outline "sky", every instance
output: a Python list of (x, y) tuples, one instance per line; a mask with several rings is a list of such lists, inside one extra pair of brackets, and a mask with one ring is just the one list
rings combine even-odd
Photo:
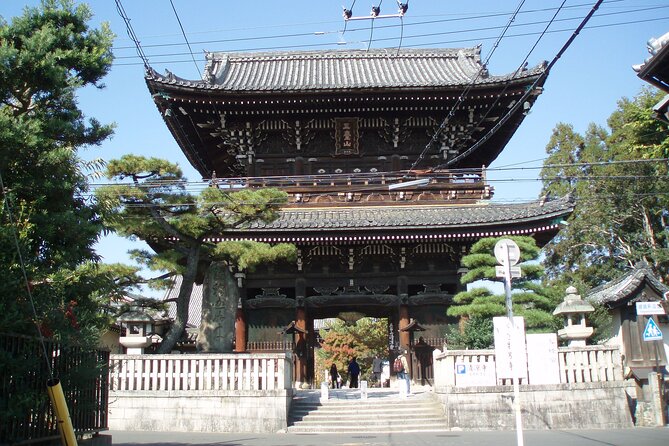
[[(552, 60), (596, 2), (589, 0), (556, 1), (550, 0), (509, 1), (409, 0), (409, 9), (404, 17), (343, 22), (342, 5), (353, 8), (353, 17), (369, 16), (372, 4), (381, 4), (382, 15), (397, 13), (396, 0), (295, 0), (291, 1), (151, 0), (123, 0), (122, 5), (152, 68), (162, 73), (166, 68), (182, 78), (197, 79), (204, 66), (204, 51), (249, 51), (390, 48), (433, 48), (482, 46), (482, 59), (487, 60), (490, 73), (496, 76), (513, 72), (526, 57), (530, 66)], [(591, 122), (603, 125), (621, 97), (634, 97), (645, 85), (631, 68), (649, 57), (646, 47), (647, 40), (669, 32), (669, 1), (649, 0), (610, 0), (604, 2), (584, 29), (554, 66), (544, 86), (544, 91), (519, 129), (500, 156), (490, 167), (488, 178), (495, 191), (495, 202), (529, 201), (538, 198), (542, 185), (535, 179), (553, 129), (558, 122), (571, 123), (577, 131), (583, 132)], [(199, 181), (201, 177), (189, 164), (172, 137), (153, 103), (144, 81), (144, 69), (114, 0), (89, 0), (94, 15), (93, 26), (106, 21), (117, 36), (114, 45), (115, 61), (102, 89), (90, 88), (81, 91), (79, 102), (84, 113), (105, 123), (116, 123), (115, 135), (100, 146), (81, 151), (82, 158), (114, 159), (128, 153), (165, 158), (180, 165), (190, 181)], [(139, 245), (110, 236), (98, 244), (98, 251), (107, 262), (127, 261), (126, 250)], [(0, 15), (7, 21), (21, 13), (24, 7), (38, 5), (36, 0), (0, 0)], [(181, 31), (180, 23), (190, 44), (191, 54)], [(517, 169), (494, 171), (511, 165)], [(505, 29), (517, 9), (515, 20)], [(540, 36), (553, 17), (547, 32)]]

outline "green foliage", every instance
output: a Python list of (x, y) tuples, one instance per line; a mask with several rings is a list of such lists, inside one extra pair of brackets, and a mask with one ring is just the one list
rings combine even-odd
[(666, 279), (669, 271), (668, 233), (666, 229), (669, 191), (667, 163), (633, 161), (657, 157), (666, 157), (669, 153), (669, 128), (652, 117), (652, 107), (663, 97), (663, 93), (647, 89), (631, 100), (625, 98), (619, 101), (617, 110), (610, 115), (607, 128), (591, 124), (584, 135), (578, 135), (569, 124), (557, 124), (546, 150), (548, 154), (541, 175), (544, 183), (543, 194), (554, 197), (571, 194), (575, 201), (575, 209), (568, 221), (569, 225), (545, 248), (545, 264), (548, 277), (552, 282), (561, 281), (563, 285), (573, 285), (583, 292), (618, 276), (639, 261), (646, 261), (658, 275)]
[(447, 332), (448, 346), (451, 349), (487, 349), (492, 347), (494, 343), (494, 332), (492, 318), (475, 316), (463, 322), (462, 327), (453, 327)]
[[(544, 274), (543, 269), (537, 262), (541, 252), (532, 237), (508, 237), (516, 242), (520, 249), (521, 256), (519, 265), (523, 276), (513, 279), (512, 285), (513, 291), (512, 298), (514, 315), (524, 317), (526, 326), (529, 332), (555, 332), (558, 322), (552, 313), (562, 298), (558, 289), (542, 286), (540, 281)], [(491, 322), (492, 317), (506, 315), (505, 295), (495, 295), (486, 287), (477, 287), (454, 295), (453, 304), (447, 311), (448, 316), (458, 316), (464, 320), (459, 337), (455, 336), (456, 342), (468, 348), (481, 348), (473, 346), (489, 345), (485, 320)], [(496, 277), (495, 267), (498, 263), (494, 255), (494, 246), (502, 237), (481, 239), (472, 246), (470, 253), (462, 258), (462, 264), (470, 270), (461, 278), (462, 284), (469, 284), (479, 280), (502, 280)], [(449, 333), (449, 344), (455, 334)]]
[[(101, 86), (100, 81), (111, 68), (113, 35), (105, 23), (95, 30), (87, 25), (93, 15), (85, 4), (75, 6), (72, 1), (45, 0), (38, 8), (28, 8), (10, 23), (0, 21), (0, 173), (4, 187), (0, 196), (2, 207), (0, 215), (0, 331), (36, 334), (33, 322), (57, 338), (95, 342), (103, 325), (100, 308), (108, 303), (108, 297), (102, 295), (100, 290), (115, 291), (116, 279), (90, 262), (98, 260), (93, 248), (103, 228), (97, 209), (86, 200), (88, 189), (86, 170), (100, 166), (95, 162), (83, 163), (77, 155), (81, 148), (100, 143), (112, 133), (112, 127), (87, 118), (78, 107), (76, 93), (80, 87)], [(38, 315), (34, 320), (21, 265), (22, 259)]]
[(226, 230), (244, 228), (258, 221), (270, 222), (278, 217), (281, 206), (287, 202), (287, 194), (274, 189), (219, 189), (211, 186), (196, 196), (186, 190), (186, 181), (177, 165), (161, 159), (127, 155), (110, 162), (107, 169), (107, 177), (123, 182), (101, 188), (95, 191), (106, 224), (122, 236), (141, 239), (147, 242), (154, 251), (138, 250), (133, 252), (133, 257), (155, 271), (168, 271), (154, 285), (166, 285), (165, 278), (179, 273), (183, 278), (177, 301), (177, 316), (173, 326), (159, 349), (169, 352), (183, 331), (192, 287), (196, 281), (201, 281), (211, 261), (224, 261), (239, 271), (251, 270), (261, 263), (294, 258), (296, 254), (295, 246), (284, 244), (272, 245), (250, 241), (228, 241), (216, 243), (211, 240), (224, 234)]
[(323, 341), (316, 357), (318, 370), (329, 370), (331, 364), (334, 363), (342, 377), (346, 376), (348, 363), (351, 358), (356, 357), (361, 369), (361, 379), (370, 379), (372, 372), (372, 362), (375, 356), (382, 358), (388, 357), (387, 319), (362, 318), (353, 325), (348, 325), (337, 319), (321, 333)]

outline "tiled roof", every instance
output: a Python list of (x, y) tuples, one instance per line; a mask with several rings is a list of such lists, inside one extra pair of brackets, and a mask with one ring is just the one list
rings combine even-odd
[[(403, 49), (399, 51), (390, 49), (358, 50), (274, 52), (252, 53), (208, 53), (204, 79), (195, 81), (179, 78), (170, 73), (164, 76), (152, 71), (148, 76), (149, 80), (180, 86), (230, 91), (311, 91), (386, 88), (421, 88), (459, 86), (470, 84), (480, 70), (480, 47), (456, 49)], [(503, 76), (490, 76), (485, 68), (476, 81), (477, 85), (495, 84), (512, 80), (525, 80), (540, 75), (545, 69), (545, 63), (531, 69)]]
[(280, 217), (272, 223), (255, 222), (248, 230), (275, 231), (293, 231), (316, 230), (322, 231), (359, 230), (401, 230), (405, 233), (407, 229), (448, 229), (475, 228), (502, 224), (509, 225), (564, 216), (571, 212), (573, 205), (567, 198), (545, 202), (537, 201), (529, 203), (465, 205), (386, 206), (352, 208), (288, 209), (283, 210)]
[(666, 292), (669, 291), (669, 287), (661, 283), (646, 263), (641, 263), (624, 275), (605, 284), (590, 290), (586, 296), (587, 300), (605, 305), (609, 307), (616, 307), (624, 303), (638, 291), (645, 282), (661, 296)]

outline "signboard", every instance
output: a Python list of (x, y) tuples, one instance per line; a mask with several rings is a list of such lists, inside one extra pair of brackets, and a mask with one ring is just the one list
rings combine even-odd
[(496, 359), (496, 370), (498, 379), (512, 378), (512, 369), (516, 371), (516, 375), (520, 378), (527, 379), (527, 356), (525, 338), (524, 319), (521, 317), (514, 317), (514, 321), (515, 331), (512, 332), (511, 323), (507, 317), (493, 317), (494, 333), (494, 340)]
[(495, 361), (488, 362), (470, 363), (455, 361), (455, 385), (460, 387), (471, 386), (494, 386), (497, 384), (495, 370)]
[(643, 332), (643, 340), (646, 341), (662, 340), (663, 336), (661, 331), (655, 322), (653, 318), (649, 318), (648, 322)]
[(653, 302), (636, 302), (636, 311), (637, 315), (664, 315), (665, 311), (660, 302), (658, 300)]
[(558, 359), (558, 352), (557, 335), (554, 333), (544, 333), (542, 334), (526, 334), (527, 347), (528, 373), (529, 384), (533, 385), (546, 384), (560, 384), (560, 375)]
[(500, 239), (496, 244), (494, 248), (494, 252), (496, 259), (500, 264), (505, 265), (507, 257), (506, 251), (508, 250), (508, 257), (510, 265), (516, 265), (520, 259), (520, 250), (517, 244), (513, 240), (509, 239)]
[[(511, 276), (511, 278), (520, 278), (521, 276), (521, 268), (518, 266), (513, 266), (509, 268)], [(496, 276), (499, 277), (506, 277), (505, 266), (503, 266), (497, 265), (496, 267), (495, 265), (496, 272)]]

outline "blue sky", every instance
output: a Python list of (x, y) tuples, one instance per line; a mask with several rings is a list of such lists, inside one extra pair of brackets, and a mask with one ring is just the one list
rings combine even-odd
[[(487, 58), (497, 38), (520, 1), (410, 0), (409, 10), (403, 20), (395, 18), (374, 21), (373, 33), (370, 20), (349, 22), (343, 34), (342, 5), (351, 6), (354, 0), (234, 1), (208, 0), (173, 0), (200, 70), (204, 65), (203, 51), (248, 51), (290, 49), (337, 49), (396, 48), (401, 43), (403, 47), (468, 47), (482, 44), (482, 58)], [(669, 32), (669, 1), (647, 0), (610, 0), (605, 2), (550, 73), (544, 91), (519, 130), (491, 168), (513, 165), (528, 167), (540, 166), (552, 130), (558, 122), (572, 123), (577, 131), (584, 131), (591, 122), (602, 124), (615, 108), (618, 98), (635, 96), (644, 84), (630, 68), (647, 58), (646, 41)], [(143, 79), (143, 69), (113, 0), (93, 0), (88, 2), (95, 15), (94, 22), (108, 21), (117, 36), (114, 53), (117, 58), (102, 90), (88, 89), (80, 94), (80, 104), (85, 113), (102, 121), (116, 123), (116, 135), (100, 147), (91, 148), (82, 153), (83, 158), (101, 157), (107, 160), (129, 153), (166, 158), (180, 164), (190, 180), (200, 180), (199, 176), (186, 160), (167, 129), (153, 104)], [(123, 6), (153, 68), (160, 72), (167, 68), (180, 77), (199, 78), (169, 0), (124, 0)], [(516, 19), (490, 59), (489, 71), (496, 76), (515, 71), (563, 1), (534, 0), (524, 2)], [(552, 59), (595, 2), (565, 1), (554, 22), (529, 57), (529, 66)], [(489, 178), (496, 191), (495, 201), (525, 201), (537, 198), (541, 187), (536, 169), (490, 172)], [(122, 261), (131, 243), (111, 238), (100, 243), (99, 250), (107, 262)], [(0, 5), (0, 14), (7, 20), (20, 13), (25, 5), (36, 5), (37, 1), (4, 0)], [(360, 0), (355, 3), (353, 16), (368, 16), (372, 3), (378, 4), (379, 0)], [(395, 0), (381, 1), (382, 14), (393, 14), (397, 9)]]

